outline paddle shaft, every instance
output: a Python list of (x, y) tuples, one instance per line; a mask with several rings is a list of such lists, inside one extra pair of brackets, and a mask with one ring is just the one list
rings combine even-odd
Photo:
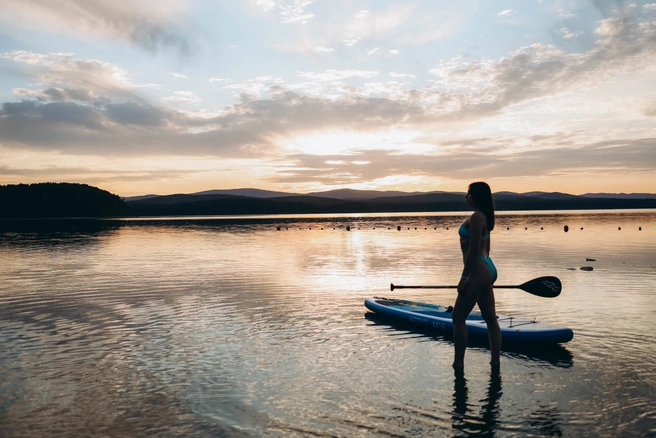
[[(397, 285), (391, 284), (391, 290), (398, 289), (454, 289), (458, 287), (457, 285)], [(494, 285), (493, 288), (522, 289), (521, 285)]]
[[(533, 279), (520, 285), (494, 285), (493, 288), (508, 289), (520, 289), (537, 296), (552, 298), (558, 296), (562, 289), (560, 280), (556, 277), (550, 276), (546, 276)], [(457, 286), (449, 285), (439, 285), (435, 286), (421, 285), (394, 285), (393, 282), (390, 286), (390, 290), (399, 289), (446, 289), (457, 288)]]

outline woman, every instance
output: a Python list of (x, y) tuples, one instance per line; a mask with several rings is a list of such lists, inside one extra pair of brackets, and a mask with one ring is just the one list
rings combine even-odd
[(494, 229), (495, 219), (494, 205), (490, 188), (485, 182), (475, 182), (470, 185), (465, 198), (468, 205), (474, 209), (473, 214), (463, 222), (459, 230), (461, 248), (463, 255), (464, 266), (461, 279), (458, 285), (458, 295), (453, 309), (452, 318), (454, 326), (454, 336), (455, 356), (453, 364), (454, 369), (461, 371), (464, 367), (464, 359), (468, 336), (465, 320), (477, 303), (487, 325), (491, 354), (491, 364), (494, 369), (498, 369), (500, 360), (501, 332), (497, 321), (493, 288), (493, 284), (497, 278), (497, 271), (489, 255), (490, 249), (490, 232)]

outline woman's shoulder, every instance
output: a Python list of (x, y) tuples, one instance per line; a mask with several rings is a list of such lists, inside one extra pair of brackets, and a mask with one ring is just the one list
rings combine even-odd
[(470, 217), (471, 218), (469, 218), (471, 222), (486, 222), (487, 218), (486, 217), (482, 212), (478, 211), (474, 211)]

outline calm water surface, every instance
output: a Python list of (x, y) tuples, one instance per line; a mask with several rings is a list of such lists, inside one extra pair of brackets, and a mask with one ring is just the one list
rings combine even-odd
[(389, 284), (455, 284), (462, 268), (456, 231), (462, 214), (387, 216), (216, 218), (95, 221), (5, 222), (0, 233), (0, 437), (37, 436), (345, 436), (656, 436), (656, 211), (501, 214), (492, 237), (492, 255), (499, 270), (498, 284), (518, 284), (542, 275), (558, 275), (564, 292), (556, 299), (539, 298), (517, 289), (496, 291), (498, 313), (528, 317), (570, 327), (576, 332), (573, 341), (553, 349), (505, 349), (500, 376), (490, 374), (487, 346), (474, 344), (467, 352), (464, 378), (455, 378), (450, 365), (454, 349), (448, 336), (388, 324), (366, 313), (362, 300), (371, 295), (403, 298), (449, 305), (456, 299), (454, 290), (389, 290)]

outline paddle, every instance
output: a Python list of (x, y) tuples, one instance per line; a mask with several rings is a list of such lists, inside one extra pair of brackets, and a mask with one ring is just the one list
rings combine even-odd
[[(520, 289), (537, 296), (550, 298), (559, 296), (561, 289), (561, 282), (557, 277), (551, 276), (544, 276), (531, 280), (520, 285), (494, 285), (495, 289), (503, 288), (514, 289)], [(399, 289), (440, 289), (457, 288), (457, 286), (446, 286), (396, 285), (392, 283), (390, 286), (390, 290)]]

